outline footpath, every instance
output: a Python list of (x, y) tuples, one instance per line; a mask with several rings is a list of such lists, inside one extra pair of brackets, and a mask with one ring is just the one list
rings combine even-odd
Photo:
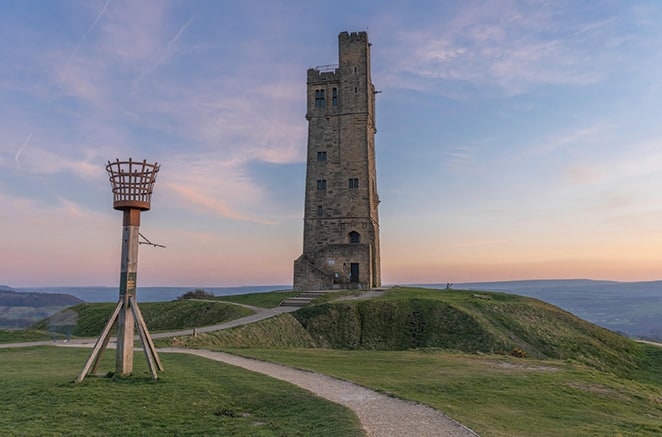
[(242, 357), (226, 353), (206, 350), (171, 348), (161, 348), (159, 352), (191, 354), (240, 367), (291, 383), (307, 390), (320, 397), (347, 407), (356, 413), (368, 437), (430, 437), (437, 436), (460, 437), (477, 437), (476, 433), (455, 421), (439, 411), (424, 405), (395, 398), (355, 384), (314, 372), (304, 371), (281, 365)]
[[(291, 383), (310, 391), (320, 397), (347, 407), (356, 413), (368, 437), (418, 437), (423, 436), (474, 437), (479, 436), (475, 432), (455, 421), (441, 412), (430, 407), (409, 401), (398, 399), (352, 383), (317, 373), (300, 370), (277, 364), (241, 357), (226, 353), (206, 350), (175, 348), (159, 348), (159, 353), (186, 353), (240, 367)], [(269, 318), (283, 313), (295, 311), (297, 307), (280, 306), (270, 309), (250, 307), (256, 313), (242, 318), (216, 325), (184, 330), (151, 334), (152, 338), (164, 338), (216, 331), (244, 325)], [(46, 341), (0, 344), (0, 348), (10, 348), (40, 346), (79, 347), (93, 347), (97, 339), (73, 339), (69, 341)], [(115, 339), (111, 338), (108, 348), (115, 348)]]

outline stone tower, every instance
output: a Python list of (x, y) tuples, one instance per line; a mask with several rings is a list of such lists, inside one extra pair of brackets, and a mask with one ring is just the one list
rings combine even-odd
[(375, 132), (375, 91), (370, 72), (370, 44), (366, 32), (341, 32), (339, 36), (339, 65), (317, 67), (307, 70), (307, 106), (308, 134), (303, 253), (294, 263), (294, 290), (318, 290), (338, 288), (369, 288), (381, 286), (378, 207), (379, 199), (377, 192), (374, 138)]

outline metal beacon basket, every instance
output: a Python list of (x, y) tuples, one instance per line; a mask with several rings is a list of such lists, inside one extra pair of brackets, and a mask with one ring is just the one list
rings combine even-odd
[(109, 161), (106, 166), (114, 197), (113, 208), (119, 210), (138, 209), (142, 211), (146, 211), (150, 209), (151, 201), (151, 197), (159, 168), (158, 163), (150, 164), (144, 160), (141, 162), (133, 161), (130, 157), (128, 161), (121, 161), (118, 159), (114, 162)]

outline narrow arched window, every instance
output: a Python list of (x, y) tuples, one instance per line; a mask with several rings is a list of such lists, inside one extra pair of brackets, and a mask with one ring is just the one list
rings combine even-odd
[(349, 233), (349, 240), (351, 244), (359, 244), (361, 239), (359, 232), (353, 231)]
[(317, 108), (321, 108), (325, 107), (325, 94), (324, 89), (317, 89), (319, 90), (315, 90), (315, 107)]

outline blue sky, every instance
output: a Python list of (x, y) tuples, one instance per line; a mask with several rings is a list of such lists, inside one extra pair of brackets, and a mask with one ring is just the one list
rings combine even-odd
[(368, 31), (372, 46), (372, 76), (377, 90), (377, 161), (384, 283), (455, 282), (537, 278), (660, 279), (662, 266), (662, 110), (662, 5), (656, 1), (416, 1), (312, 2), (294, 1), (0, 1), (0, 224), (2, 228), (0, 282), (13, 286), (68, 285), (116, 285), (119, 274), (122, 214), (114, 210), (104, 163), (115, 158), (157, 161), (161, 166), (150, 211), (143, 214), (141, 232), (168, 249), (140, 246), (139, 285), (219, 286), (291, 283), (293, 260), (301, 254), (306, 142), (305, 85), (307, 68), (337, 62), (337, 34), (342, 31)]

